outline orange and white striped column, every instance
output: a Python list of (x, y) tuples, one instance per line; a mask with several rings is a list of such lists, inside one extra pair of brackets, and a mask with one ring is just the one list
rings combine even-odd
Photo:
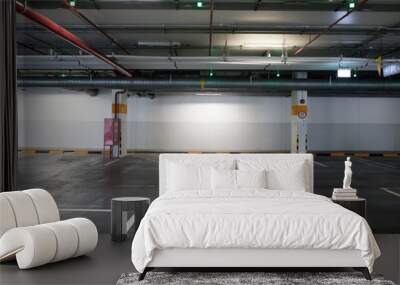
[[(291, 153), (306, 153), (308, 149), (307, 142), (307, 127), (308, 109), (308, 105), (307, 90), (293, 90), (291, 93), (291, 150), (290, 148)], [(295, 72), (293, 77), (296, 79), (307, 79), (307, 72)]]
[(128, 93), (120, 90), (112, 90), (113, 101), (112, 106), (112, 116), (118, 118), (120, 122), (120, 133), (119, 152), (119, 156), (127, 155), (127, 141), (128, 137), (127, 130), (128, 132), (127, 123), (127, 117), (128, 111), (127, 98)]

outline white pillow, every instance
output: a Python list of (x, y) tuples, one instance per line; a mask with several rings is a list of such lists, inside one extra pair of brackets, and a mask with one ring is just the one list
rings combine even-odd
[(206, 190), (211, 191), (211, 168), (220, 169), (235, 169), (236, 161), (232, 159), (225, 159), (211, 160), (206, 158), (202, 159), (197, 158), (195, 159), (185, 158), (187, 159), (178, 159), (166, 162), (166, 170), (165, 184), (167, 192), (172, 191), (197, 190)]
[(255, 169), (253, 170), (236, 170), (237, 182), (237, 187), (240, 188), (267, 188), (267, 177), (266, 175), (267, 173), (265, 169), (259, 170)]
[(307, 174), (306, 162), (302, 160), (301, 161), (297, 160), (282, 159), (270, 160), (254, 160), (244, 159), (238, 161), (238, 168), (241, 170), (252, 170), (257, 169), (259, 170), (266, 169), (267, 179), (267, 188), (275, 190), (301, 191), (306, 192), (308, 182), (306, 178)]
[(229, 190), (235, 190), (236, 188), (236, 170), (226, 169), (218, 169), (212, 168), (211, 173), (211, 188), (214, 190), (218, 190), (222, 189)]
[(278, 190), (300, 191), (306, 192), (306, 185), (305, 162), (291, 162), (289, 163), (281, 163), (275, 167), (268, 170), (267, 175), (268, 184), (268, 188)]
[(202, 190), (204, 189), (208, 190), (211, 189), (211, 167), (205, 166), (191, 166), (178, 164), (169, 162), (168, 168), (168, 172), (167, 187), (168, 191)]

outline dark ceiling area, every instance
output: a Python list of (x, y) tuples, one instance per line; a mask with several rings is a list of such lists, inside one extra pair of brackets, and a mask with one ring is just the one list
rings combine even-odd
[[(74, 0), (29, 0), (20, 2), (33, 11), (48, 18), (82, 40), (86, 45), (104, 55), (136, 76), (161, 77), (172, 74), (182, 76), (199, 76), (212, 72), (221, 76), (254, 76), (258, 78), (275, 77), (277, 72), (290, 79), (292, 71), (308, 71), (311, 78), (325, 78), (333, 75), (338, 68), (352, 68), (360, 78), (380, 78), (377, 69), (386, 64), (398, 64), (400, 54), (400, 0), (329, 0), (325, 1), (277, 0), (198, 1), (176, 0), (146, 1)], [(19, 13), (17, 21), (18, 71), (20, 76), (118, 76), (111, 67), (56, 34), (37, 22)]]

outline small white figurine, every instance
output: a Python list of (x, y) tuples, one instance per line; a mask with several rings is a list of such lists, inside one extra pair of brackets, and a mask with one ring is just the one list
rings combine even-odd
[(350, 157), (347, 157), (347, 159), (345, 162), (345, 170), (344, 174), (345, 174), (343, 182), (343, 189), (353, 189), (351, 188), (352, 172), (352, 162), (350, 161)]

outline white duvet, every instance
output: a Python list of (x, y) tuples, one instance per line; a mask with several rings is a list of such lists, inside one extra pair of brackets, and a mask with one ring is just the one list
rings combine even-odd
[(367, 267), (372, 271), (374, 260), (381, 254), (367, 222), (360, 216), (332, 202), (326, 197), (310, 193), (294, 191), (260, 190), (237, 191), (215, 194), (193, 191), (172, 192), (162, 195), (154, 201), (143, 219), (134, 238), (132, 246), (132, 261), (136, 269), (141, 273), (152, 258), (155, 249), (176, 248), (270, 248), (277, 249), (281, 248), (300, 249), (359, 249)]

